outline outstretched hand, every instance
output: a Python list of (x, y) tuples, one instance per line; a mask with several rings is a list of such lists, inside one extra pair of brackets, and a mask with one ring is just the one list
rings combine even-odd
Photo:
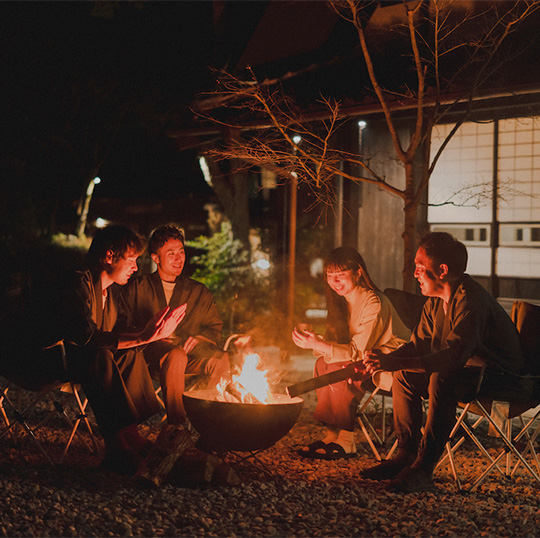
[(172, 334), (185, 315), (187, 304), (185, 303), (172, 310), (168, 307), (160, 311), (152, 318), (144, 329), (143, 334), (148, 343), (167, 338)]
[(303, 349), (313, 349), (317, 343), (321, 340), (321, 337), (310, 331), (306, 330), (302, 330), (297, 327), (295, 327), (292, 333), (292, 339), (294, 344)]

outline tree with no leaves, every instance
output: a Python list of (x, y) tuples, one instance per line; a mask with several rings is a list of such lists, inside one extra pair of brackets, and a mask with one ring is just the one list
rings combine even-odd
[[(374, 169), (364, 156), (337, 149), (334, 142), (335, 135), (344, 120), (355, 113), (329, 97), (321, 97), (319, 111), (304, 112), (282, 89), (282, 82), (302, 73), (290, 73), (279, 79), (258, 81), (252, 70), (250, 80), (243, 80), (226, 72), (219, 75), (220, 89), (198, 102), (194, 110), (202, 116), (236, 133), (221, 145), (207, 151), (207, 157), (213, 161), (230, 159), (248, 166), (256, 165), (274, 172), (285, 182), (292, 177), (310, 186), (318, 202), (328, 207), (333, 201), (335, 177), (340, 176), (350, 181), (370, 183), (403, 200), (403, 229), (404, 263), (402, 271), (404, 290), (414, 291), (413, 266), (419, 233), (418, 216), (430, 178), (441, 155), (451, 138), (474, 111), (477, 100), (490, 95), (498, 86), (497, 78), (503, 70), (517, 65), (516, 60), (531, 43), (531, 36), (516, 32), (528, 26), (534, 30), (533, 16), (539, 14), (540, 2), (536, 0), (481, 2), (438, 0), (403, 1), (392, 6), (392, 16), (380, 26), (372, 16), (384, 2), (339, 0), (328, 2), (331, 8), (355, 27), (370, 87), (369, 94), (373, 96), (372, 109), (383, 114), (391, 137), (396, 157), (404, 171), (404, 186), (397, 186), (387, 179), (382, 171)], [(399, 45), (406, 80), (396, 80), (383, 72), (381, 49), (390, 39)], [(430, 142), (435, 125), (446, 122), (455, 124), (435, 154), (431, 154)], [(396, 113), (404, 109), (415, 110), (415, 116), (409, 136), (405, 137), (396, 121)], [(295, 134), (302, 136), (301, 144), (292, 139)], [(218, 114), (226, 106), (228, 114)], [(360, 170), (357, 175), (346, 170)]]

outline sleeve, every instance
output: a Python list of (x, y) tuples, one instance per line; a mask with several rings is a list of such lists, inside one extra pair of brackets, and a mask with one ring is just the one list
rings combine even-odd
[(118, 334), (111, 332), (101, 331), (97, 326), (94, 314), (94, 296), (91, 278), (87, 275), (82, 275), (78, 274), (64, 291), (61, 310), (62, 314), (63, 322), (62, 332), (65, 340), (81, 347), (91, 346), (96, 348), (101, 347), (105, 347), (115, 349), (118, 347)]
[(217, 345), (221, 340), (223, 328), (223, 322), (219, 314), (216, 303), (211, 293), (206, 289), (204, 305), (201, 305), (201, 310), (202, 320), (197, 334), (211, 341)]
[(434, 326), (434, 305), (432, 299), (428, 299), (423, 308), (420, 319), (411, 336), (410, 341), (404, 344), (390, 353), (394, 357), (417, 357), (421, 355), (431, 353), (431, 348)]
[(391, 312), (387, 309), (383, 309), (380, 298), (373, 292), (369, 297), (360, 310), (351, 314), (350, 326), (350, 330), (352, 337), (352, 341), (358, 350), (362, 352), (372, 349), (378, 345), (383, 334), (390, 320)]
[(441, 372), (445, 373), (457, 370), (463, 367), (469, 358), (475, 354), (481, 346), (487, 318), (480, 304), (471, 304), (464, 295), (451, 305), (452, 310), (448, 317), (450, 326), (448, 327), (447, 336), (441, 344), (442, 350), (420, 355), (426, 372)]
[(389, 321), (390, 311), (383, 311), (380, 298), (373, 292), (359, 307), (351, 312), (351, 317), (349, 322), (350, 332), (352, 336), (348, 345), (334, 345), (332, 357), (325, 357), (325, 361), (329, 363), (347, 361), (358, 360), (358, 354), (367, 350), (372, 349), (378, 344), (381, 336), (385, 331)]
[(136, 300), (136, 287), (133, 282), (130, 282), (121, 288), (118, 295), (118, 317), (116, 326), (123, 332), (127, 332), (135, 330), (136, 326), (133, 314), (135, 310)]

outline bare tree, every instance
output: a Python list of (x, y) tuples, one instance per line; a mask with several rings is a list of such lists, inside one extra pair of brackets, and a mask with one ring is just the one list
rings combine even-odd
[[(513, 63), (524, 48), (523, 41), (516, 45), (511, 38), (540, 7), (539, 0), (525, 0), (518, 2), (465, 2), (442, 0), (405, 0), (394, 8), (395, 19), (380, 29), (368, 24), (377, 2), (338, 0), (329, 2), (329, 6), (355, 27), (372, 94), (376, 97), (374, 107), (383, 114), (392, 140), (396, 158), (403, 167), (405, 182), (403, 187), (394, 185), (379, 171), (372, 168), (363, 156), (333, 148), (333, 136), (349, 112), (338, 101), (321, 97), (322, 108), (315, 114), (303, 112), (281, 89), (284, 79), (259, 81), (252, 71), (248, 81), (221, 72), (219, 90), (199, 101), (196, 112), (228, 128), (243, 129), (243, 135), (207, 152), (213, 159), (233, 159), (272, 170), (286, 182), (295, 172), (298, 180), (310, 186), (317, 202), (331, 206), (333, 199), (334, 179), (339, 175), (351, 181), (371, 183), (403, 200), (404, 219), (403, 224), (404, 265), (402, 271), (404, 290), (414, 290), (413, 266), (418, 237), (418, 212), (425, 197), (426, 189), (440, 156), (459, 127), (471, 117), (475, 102), (488, 88), (493, 87), (494, 76), (504, 67)], [(382, 30), (387, 35), (395, 36), (406, 53), (401, 56), (412, 76), (400, 83), (388, 76), (383, 84), (381, 57), (374, 50), (380, 45)], [(435, 154), (431, 155), (431, 138), (434, 127), (446, 121), (456, 124)], [(396, 112), (405, 108), (416, 111), (410, 134), (405, 138), (396, 121)], [(215, 109), (225, 107), (234, 114), (218, 116)], [(294, 141), (293, 134), (302, 136), (301, 144)], [(356, 176), (344, 170), (361, 170)], [(243, 117), (246, 112), (257, 121)], [(355, 166), (343, 167), (344, 162)]]

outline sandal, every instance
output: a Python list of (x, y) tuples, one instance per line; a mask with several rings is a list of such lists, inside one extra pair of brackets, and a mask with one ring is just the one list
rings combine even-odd
[[(300, 456), (308, 458), (326, 459), (326, 451), (327, 445), (322, 440), (318, 440), (302, 448), (297, 451)], [(317, 450), (321, 450), (321, 448), (325, 452), (317, 452)]]
[(341, 445), (337, 443), (330, 443), (326, 445), (326, 450), (325, 459), (329, 460), (348, 459), (353, 458), (357, 456), (357, 451), (353, 452), (347, 453)]

